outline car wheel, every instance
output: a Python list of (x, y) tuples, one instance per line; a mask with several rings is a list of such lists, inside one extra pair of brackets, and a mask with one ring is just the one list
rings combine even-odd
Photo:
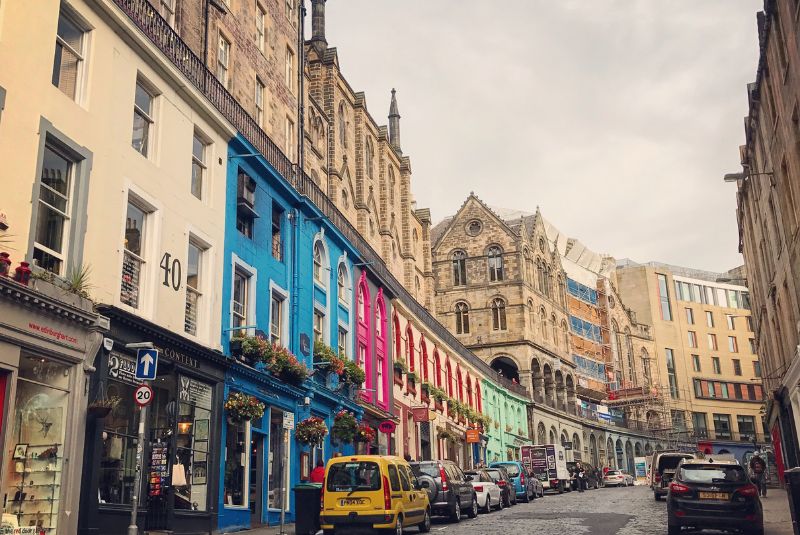
[(470, 509), (468, 511), (468, 517), (471, 518), (476, 518), (478, 515), (478, 509), (479, 509), (476, 495), (473, 495)]
[(394, 535), (403, 535), (403, 527), (401, 518), (398, 515), (394, 532)]
[(486, 513), (490, 513), (491, 511), (491, 501), (489, 496), (487, 492), (487, 494), (485, 504), (483, 508), (483, 512)]
[(681, 527), (678, 525), (673, 524), (668, 521), (667, 530), (668, 535), (679, 535), (681, 532)]
[(430, 510), (426, 509), (424, 518), (422, 522), (418, 527), (420, 533), (426, 533), (430, 532), (431, 528), (431, 519)]
[(504, 508), (504, 500), (502, 494), (501, 494), (497, 508), (498, 511), (502, 511)]
[(530, 496), (526, 489), (526, 491), (522, 500), (523, 503), (529, 503), (530, 501)]
[(455, 506), (451, 514), (450, 519), (452, 522), (456, 523), (460, 522), (461, 518), (462, 511), (461, 510), (460, 501), (457, 499), (455, 503)]

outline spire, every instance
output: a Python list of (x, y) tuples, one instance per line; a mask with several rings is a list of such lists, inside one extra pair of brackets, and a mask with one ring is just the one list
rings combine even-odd
[(391, 145), (402, 155), (400, 133), (400, 115), (398, 110), (398, 106), (396, 98), (396, 91), (393, 87), (391, 91), (391, 101), (389, 115), (389, 140)]
[(327, 41), (325, 35), (325, 6), (326, 0), (312, 0), (312, 36), (311, 40), (315, 47), (322, 50), (327, 49)]

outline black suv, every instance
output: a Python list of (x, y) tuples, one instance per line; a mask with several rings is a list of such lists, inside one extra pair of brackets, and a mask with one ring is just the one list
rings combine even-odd
[(668, 535), (679, 535), (682, 527), (691, 527), (695, 529), (741, 530), (746, 535), (764, 535), (762, 504), (759, 498), (758, 488), (749, 480), (745, 471), (736, 461), (715, 461), (711, 459), (687, 459), (680, 461), (675, 476), (669, 486), (667, 497), (667, 515)]
[(461, 521), (462, 513), (466, 513), (470, 518), (475, 518), (478, 514), (478, 505), (477, 496), (471, 483), (460, 468), (452, 461), (443, 460), (441, 461), (432, 461), (410, 462), (411, 468), (421, 487), (427, 492), (433, 515), (448, 516), (452, 521), (457, 522)]

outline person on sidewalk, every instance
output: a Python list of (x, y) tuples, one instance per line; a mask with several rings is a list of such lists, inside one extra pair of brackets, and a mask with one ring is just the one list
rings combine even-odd
[(309, 479), (311, 483), (323, 483), (324, 481), (325, 470), (324, 463), (322, 459), (318, 459), (315, 467), (310, 474)]
[(759, 496), (766, 497), (767, 493), (766, 482), (766, 464), (762, 458), (758, 456), (753, 456), (749, 464), (751, 481), (759, 488)]
[(575, 472), (577, 487), (578, 492), (584, 492), (585, 486), (585, 481), (586, 475), (582, 463), (578, 462), (575, 467)]

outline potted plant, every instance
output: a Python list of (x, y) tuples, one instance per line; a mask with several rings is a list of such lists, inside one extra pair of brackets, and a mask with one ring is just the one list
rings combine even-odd
[(406, 373), (407, 371), (407, 367), (404, 361), (400, 360), (395, 360), (393, 363), (393, 368), (395, 372), (400, 374), (401, 375)]
[(341, 377), (344, 372), (345, 366), (345, 361), (339, 357), (333, 349), (320, 341), (315, 341), (314, 346), (314, 365), (329, 372)]
[(228, 417), (235, 421), (257, 419), (263, 416), (265, 409), (265, 405), (254, 396), (249, 395), (239, 392), (230, 392), (223, 408), (228, 412)]
[(356, 386), (360, 387), (364, 382), (366, 378), (366, 374), (358, 365), (355, 361), (349, 360), (344, 360), (344, 370), (341, 378), (344, 385), (349, 386)]
[(294, 385), (299, 385), (308, 377), (309, 372), (306, 366), (298, 360), (296, 356), (283, 347), (272, 344), (271, 349), (272, 359), (272, 363), (269, 367), (272, 372), (280, 379)]
[(362, 422), (358, 424), (356, 432), (356, 440), (360, 442), (370, 443), (374, 441), (376, 436), (376, 431), (366, 423)]
[(345, 444), (351, 443), (355, 438), (358, 426), (355, 416), (351, 412), (344, 410), (337, 412), (334, 418), (334, 423), (331, 430), (331, 437), (335, 442)]
[(298, 442), (307, 445), (320, 445), (328, 433), (327, 427), (323, 419), (315, 416), (311, 416), (298, 423), (295, 430), (295, 436)]
[(117, 396), (106, 396), (104, 391), (101, 396), (89, 403), (87, 407), (87, 416), (95, 418), (104, 418), (121, 402), (121, 398)]

